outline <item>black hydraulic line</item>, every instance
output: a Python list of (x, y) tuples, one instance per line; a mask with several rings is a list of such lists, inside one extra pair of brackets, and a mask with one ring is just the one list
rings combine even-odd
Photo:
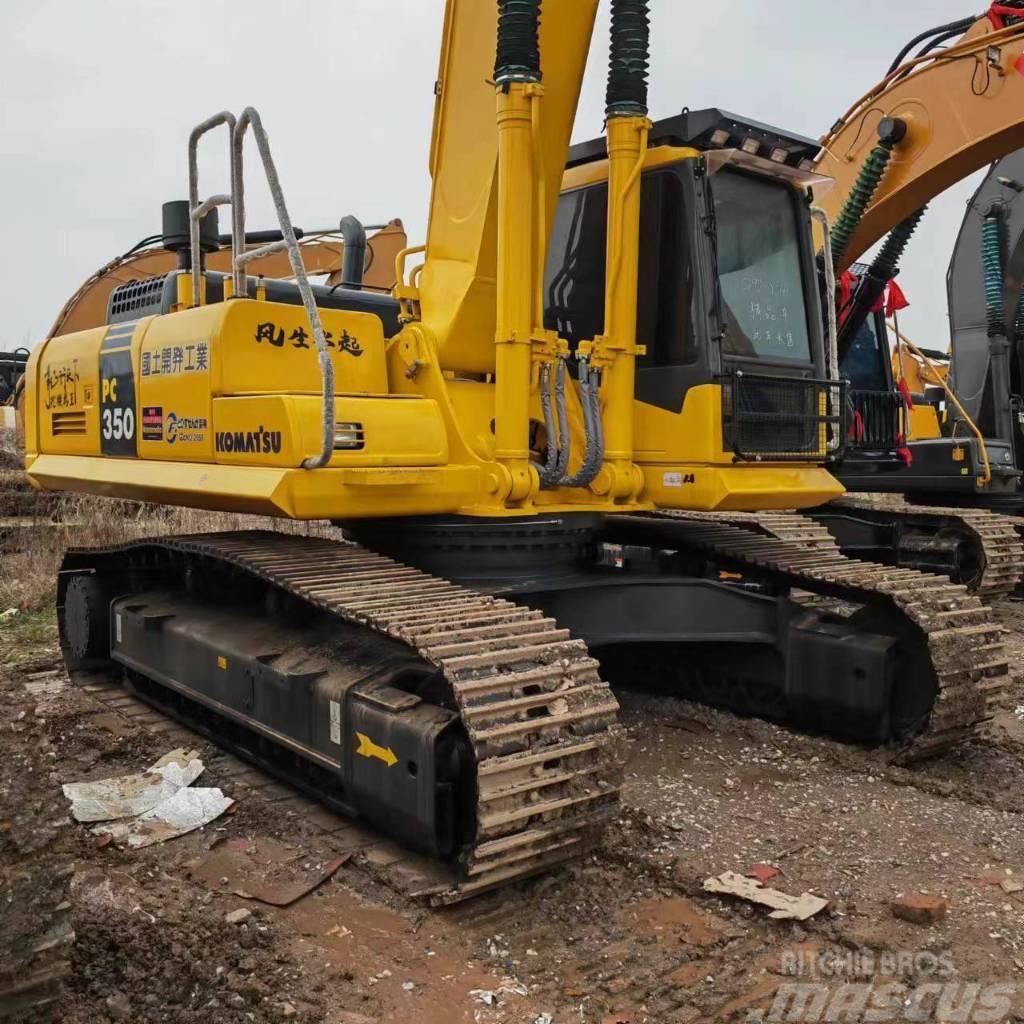
[(494, 83), (506, 85), (512, 82), (541, 82), (539, 31), (541, 0), (498, 0), (498, 26), (496, 59), (494, 75)]
[(556, 486), (562, 474), (555, 473), (558, 461), (560, 440), (555, 421), (551, 388), (551, 366), (546, 364), (540, 368), (539, 387), (540, 399), (547, 442), (546, 460), (544, 464), (532, 463), (538, 474), (541, 489), (550, 489)]
[(612, 0), (611, 21), (611, 46), (606, 98), (606, 116), (646, 116), (648, 112), (648, 82), (650, 31), (649, 0)]
[[(266, 229), (245, 232), (244, 241), (246, 245), (259, 245), (271, 243), (283, 240), (283, 235), (280, 229)], [(221, 246), (231, 245), (232, 237), (230, 233), (218, 235), (218, 240)], [(297, 240), (302, 239), (306, 233), (300, 228), (295, 227), (294, 232)]]
[(123, 259), (141, 249), (155, 244), (162, 241), (163, 236), (159, 234), (145, 237), (123, 253), (121, 257)]
[(958, 28), (943, 34), (931, 40), (922, 47), (915, 55), (915, 59), (925, 56), (943, 44), (951, 40), (959, 37), (963, 35), (963, 31)]
[(899, 52), (889, 67), (886, 75), (892, 74), (903, 62), (912, 49), (918, 44), (930, 38), (941, 34), (957, 32), (962, 34), (984, 15), (978, 15), (965, 18), (921, 32), (910, 40)]
[(571, 433), (567, 405), (566, 388), (567, 366), (565, 356), (560, 356), (557, 361), (554, 389), (555, 395), (555, 409), (557, 416), (557, 427), (559, 435), (558, 455), (554, 473), (559, 483), (566, 474), (571, 455)]

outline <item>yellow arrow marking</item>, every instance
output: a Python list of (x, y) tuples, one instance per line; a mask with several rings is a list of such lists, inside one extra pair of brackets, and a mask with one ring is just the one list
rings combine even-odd
[(382, 761), (389, 767), (394, 766), (399, 760), (390, 747), (385, 748), (374, 743), (369, 737), (361, 733), (355, 732), (360, 744), (355, 753), (368, 758), (376, 758)]

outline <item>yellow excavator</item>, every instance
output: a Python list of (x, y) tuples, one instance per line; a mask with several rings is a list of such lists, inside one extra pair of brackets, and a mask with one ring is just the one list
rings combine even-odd
[[(161, 243), (176, 263), (166, 274), (113, 288), (104, 325), (52, 336), (32, 352), (26, 387), (26, 470), (38, 487), (337, 524), (339, 541), (260, 532), (153, 538), (113, 549), (69, 551), (59, 577), (57, 616), (68, 670), (117, 669), (131, 689), (347, 813), (370, 822), (437, 865), (430, 899), (449, 903), (547, 869), (590, 849), (616, 808), (621, 766), (616, 701), (604, 678), (685, 695), (918, 757), (949, 749), (985, 723), (1009, 679), (998, 627), (980, 601), (947, 579), (844, 559), (821, 526), (804, 519), (778, 539), (719, 520), (714, 513), (814, 508), (843, 491), (826, 466), (844, 447), (846, 396), (839, 380), (828, 219), (817, 205), (832, 181), (814, 167), (818, 143), (720, 110), (688, 111), (652, 124), (647, 114), (648, 0), (613, 0), (605, 139), (568, 151), (598, 0), (447, 0), (430, 158), (433, 187), (426, 244), (397, 253), (392, 296), (346, 282), (311, 285), (258, 112), (220, 113), (198, 125), (188, 143), (189, 200), (165, 206)], [(246, 233), (244, 142), (252, 134), (280, 224), (263, 242)], [(199, 185), (198, 143), (213, 132), (225, 139), (231, 162), (231, 192), (204, 197)], [(255, 260), (285, 254), (291, 279), (252, 275)], [(826, 286), (819, 289), (813, 222), (821, 224)], [(217, 227), (217, 210), (229, 211), (229, 259)]]

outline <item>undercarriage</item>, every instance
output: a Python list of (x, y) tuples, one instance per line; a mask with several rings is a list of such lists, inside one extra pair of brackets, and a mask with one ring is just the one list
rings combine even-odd
[(454, 902), (576, 858), (592, 848), (617, 805), (621, 758), (616, 701), (605, 682), (693, 699), (888, 750), (902, 762), (951, 748), (984, 724), (1009, 678), (998, 629), (984, 605), (960, 586), (915, 571), (854, 562), (817, 536), (781, 542), (692, 512), (602, 517), (583, 514), (512, 519), (437, 518), (340, 524), (357, 543), (257, 532), (156, 539), (110, 549), (68, 552), (58, 598), (62, 645), (69, 670), (114, 666), (132, 690), (352, 817), (364, 820), (442, 866), (442, 881), (423, 895), (436, 903)]

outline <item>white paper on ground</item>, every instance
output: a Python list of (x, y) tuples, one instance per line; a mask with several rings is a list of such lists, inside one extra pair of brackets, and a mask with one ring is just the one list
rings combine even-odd
[(728, 871), (719, 876), (706, 879), (703, 884), (704, 891), (735, 896), (772, 909), (771, 918), (782, 920), (805, 920), (815, 915), (828, 906), (828, 901), (805, 892), (798, 898), (770, 888), (762, 887), (756, 880)]
[(91, 830), (97, 834), (111, 834), (117, 845), (136, 849), (178, 837), (210, 823), (226, 811), (235, 802), (218, 788), (181, 788), (166, 800), (129, 822), (117, 822), (112, 825), (97, 825)]
[(195, 781), (205, 768), (196, 750), (176, 749), (168, 753), (144, 772), (97, 781), (66, 784), (62, 787), (65, 797), (72, 803), (71, 812), (76, 820), (82, 822), (102, 822), (137, 816), (150, 810)]

